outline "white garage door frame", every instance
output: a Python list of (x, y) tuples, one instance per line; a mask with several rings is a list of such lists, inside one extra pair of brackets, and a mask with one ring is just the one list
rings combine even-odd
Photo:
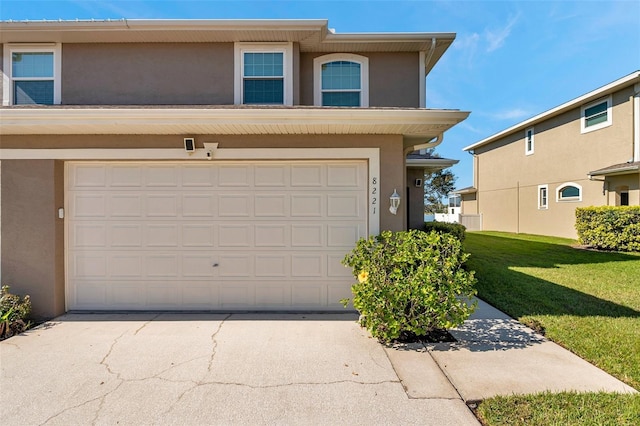
[[(272, 160), (277, 161), (314, 160), (366, 160), (368, 169), (368, 218), (367, 235), (378, 235), (380, 227), (379, 205), (380, 171), (380, 157), (378, 148), (342, 148), (334, 149), (296, 148), (294, 149), (220, 149), (215, 152), (214, 162), (227, 160), (242, 161)], [(65, 163), (65, 194), (67, 194), (67, 185), (69, 168), (74, 160), (81, 161), (91, 160), (100, 161), (134, 161), (139, 162), (165, 160), (173, 161), (196, 160), (200, 161), (206, 158), (205, 152), (201, 150), (190, 156), (184, 150), (168, 149), (136, 149), (124, 150), (102, 149), (89, 149), (85, 150), (54, 150), (56, 158), (71, 161)], [(65, 297), (66, 311), (72, 306), (69, 274), (69, 260), (68, 256), (69, 238), (68, 224), (65, 219)], [(65, 196), (65, 210), (69, 211), (69, 197)]]

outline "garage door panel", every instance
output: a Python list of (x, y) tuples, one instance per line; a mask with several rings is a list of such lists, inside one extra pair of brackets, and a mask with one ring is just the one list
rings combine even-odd
[(285, 254), (257, 254), (254, 259), (255, 265), (255, 276), (261, 278), (274, 277), (283, 278), (289, 276), (290, 264), (290, 256)]
[(216, 185), (215, 180), (214, 168), (209, 165), (182, 165), (181, 170), (182, 186), (186, 188), (193, 188), (212, 187)]
[(361, 187), (362, 180), (366, 178), (365, 171), (356, 164), (350, 164), (346, 165), (329, 165), (327, 168), (327, 186), (332, 187), (350, 188), (357, 189)]
[(318, 194), (291, 194), (291, 216), (304, 218), (315, 217), (321, 218), (324, 210), (325, 201), (323, 196)]
[(179, 243), (178, 226), (177, 224), (149, 224), (145, 226), (145, 239), (147, 247), (178, 247)]
[(253, 226), (249, 224), (242, 224), (232, 223), (230, 224), (222, 224), (218, 225), (218, 246), (222, 248), (231, 247), (243, 247), (248, 248), (252, 246), (253, 242)]
[(107, 275), (107, 259), (102, 255), (95, 254), (91, 255), (75, 255), (74, 260), (74, 265), (73, 276), (79, 278), (105, 278)]
[(160, 188), (175, 187), (179, 186), (179, 168), (175, 165), (149, 165), (144, 169), (146, 172), (146, 187), (158, 187)]
[(253, 257), (252, 255), (239, 253), (237, 254), (221, 254), (217, 256), (219, 260), (215, 263), (218, 263), (217, 269), (219, 276), (223, 278), (236, 277), (240, 277), (244, 278), (252, 276), (254, 274)]
[(183, 269), (182, 276), (190, 278), (198, 277), (210, 279), (214, 277), (215, 270), (213, 266), (215, 262), (211, 255), (194, 253), (182, 254), (182, 265)]
[(110, 176), (110, 187), (126, 187), (141, 188), (143, 185), (143, 177), (144, 169), (134, 165), (115, 165), (108, 168)]
[(324, 270), (325, 256), (320, 254), (293, 254), (291, 257), (291, 276), (298, 278), (306, 277), (307, 278), (320, 278), (324, 276)]
[(126, 223), (110, 224), (109, 227), (110, 247), (117, 248), (143, 248), (143, 226), (140, 224)]
[(327, 197), (327, 216), (331, 217), (352, 218), (357, 218), (361, 216), (361, 209), (363, 206), (362, 198), (360, 194), (356, 193), (351, 194), (329, 195)]
[(164, 194), (151, 194), (146, 197), (146, 216), (149, 217), (176, 218), (178, 210), (178, 195), (166, 193)]
[(122, 277), (131, 278), (141, 278), (144, 276), (143, 271), (143, 258), (141, 255), (128, 253), (126, 254), (116, 254), (111, 256), (109, 264), (110, 277), (115, 278), (124, 278)]
[(215, 244), (215, 226), (212, 224), (207, 224), (198, 223), (194, 224), (182, 224), (182, 247), (189, 248), (194, 248), (198, 247), (207, 248), (207, 247), (212, 248)]
[(288, 166), (276, 165), (257, 165), (254, 169), (254, 185), (257, 187), (276, 187), (281, 188), (287, 186), (288, 182), (287, 178), (289, 169)]
[(218, 163), (205, 161), (194, 163), (70, 163), (67, 177), (68, 221), (67, 246), (69, 309), (193, 310), (226, 309), (342, 309), (338, 299), (349, 296), (353, 276), (340, 262), (358, 239), (367, 234), (367, 167), (364, 161), (328, 162), (254, 162)]
[(305, 164), (301, 165), (291, 165), (291, 187), (322, 187), (325, 179), (325, 166), (321, 165), (316, 165)]
[(185, 218), (213, 218), (217, 209), (215, 197), (210, 194), (204, 193), (190, 193), (182, 195), (182, 216)]
[(76, 248), (103, 248), (107, 246), (106, 229), (104, 224), (99, 224), (82, 223), (82, 222), (72, 226), (70, 233), (71, 235), (71, 240)]
[(292, 287), (292, 301), (293, 305), (303, 307), (326, 307), (326, 286), (321, 283), (311, 283), (306, 282), (302, 283), (295, 283)]
[(236, 193), (234, 194), (220, 194), (218, 198), (218, 216), (223, 217), (250, 217), (253, 210), (252, 201), (249, 195)]
[(271, 308), (283, 308), (291, 306), (291, 293), (290, 288), (285, 288), (281, 286), (257, 286), (255, 290), (255, 305), (257, 306)]
[(324, 236), (325, 234), (325, 225), (317, 224), (301, 224), (296, 223), (291, 225), (291, 247), (310, 247), (321, 248), (326, 244)]
[(79, 219), (86, 218), (99, 218), (104, 217), (107, 212), (106, 205), (107, 205), (104, 194), (79, 194), (74, 197), (73, 204), (74, 210), (74, 217)]
[(150, 254), (145, 258), (146, 268), (146, 275), (149, 277), (176, 278), (179, 276), (178, 258), (178, 254)]
[(214, 309), (219, 307), (218, 287), (206, 282), (202, 282), (196, 281), (194, 282), (182, 281), (182, 304), (181, 306), (174, 303), (174, 307), (179, 307), (183, 309)]
[(248, 165), (221, 165), (218, 169), (218, 185), (221, 187), (246, 187), (250, 185), (253, 180), (252, 166)]
[(334, 253), (327, 255), (327, 276), (333, 278), (353, 278), (352, 269), (344, 266), (341, 262), (345, 258), (345, 253)]
[(288, 225), (280, 224), (256, 224), (254, 227), (254, 247), (276, 247), (283, 248), (288, 247), (289, 236), (288, 236), (290, 227)]

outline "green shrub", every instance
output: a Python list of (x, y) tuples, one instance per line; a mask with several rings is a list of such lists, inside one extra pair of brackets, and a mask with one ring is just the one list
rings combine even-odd
[(25, 322), (26, 318), (31, 310), (31, 303), (28, 295), (21, 300), (19, 296), (9, 293), (9, 286), (2, 286), (0, 290), (0, 340), (5, 339), (22, 332), (30, 327), (30, 322)]
[(447, 233), (452, 235), (456, 237), (459, 241), (463, 242), (466, 236), (466, 226), (456, 223), (452, 223), (442, 222), (432, 221), (434, 222), (425, 222), (423, 230), (426, 232), (435, 231), (443, 233)]
[[(373, 336), (384, 342), (400, 338), (426, 335), (433, 331), (458, 326), (475, 310), (475, 304), (467, 303), (475, 293), (473, 272), (466, 271), (461, 267), (469, 255), (462, 251), (462, 243), (452, 235), (434, 232), (428, 233), (417, 230), (393, 233), (387, 230), (378, 236), (358, 241), (356, 247), (343, 260), (343, 264), (352, 268), (358, 282), (352, 286), (353, 305), (360, 313), (360, 324), (369, 330)], [(346, 307), (349, 299), (342, 300)]]
[(601, 207), (576, 208), (576, 230), (581, 244), (604, 250), (629, 251), (640, 251), (640, 206), (622, 206), (616, 207), (605, 206)]

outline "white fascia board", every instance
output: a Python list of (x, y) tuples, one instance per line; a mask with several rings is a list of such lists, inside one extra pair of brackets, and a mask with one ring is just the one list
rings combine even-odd
[(530, 127), (537, 123), (569, 110), (576, 108), (584, 103), (597, 99), (615, 91), (636, 79), (640, 79), (640, 71), (636, 71), (628, 75), (588, 93), (528, 119), (480, 141), (463, 148), (464, 151), (469, 151), (497, 140), (512, 133), (522, 130), (527, 127)]
[(99, 30), (108, 29), (146, 29), (179, 30), (188, 29), (195, 30), (220, 28), (225, 30), (242, 29), (250, 28), (256, 30), (265, 29), (308, 30), (317, 30), (328, 25), (328, 21), (324, 19), (277, 19), (273, 20), (263, 19), (141, 19), (123, 19), (105, 20), (34, 20), (8, 21), (0, 22), (0, 30), (4, 31), (21, 30), (46, 30), (85, 31), (93, 29)]
[(422, 42), (429, 41), (433, 39), (454, 40), (456, 36), (456, 33), (434, 33), (412, 32), (391, 32), (387, 33), (328, 33), (324, 41), (335, 43), (346, 42), (346, 43), (359, 42), (374, 42), (378, 43), (383, 42), (387, 42), (391, 43), (398, 42)]

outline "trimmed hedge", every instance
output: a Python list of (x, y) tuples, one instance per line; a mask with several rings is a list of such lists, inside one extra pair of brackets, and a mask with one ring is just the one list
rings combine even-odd
[(580, 244), (604, 250), (627, 251), (640, 251), (640, 206), (622, 206), (618, 207), (605, 206), (601, 207), (576, 208), (576, 227)]
[(466, 236), (466, 227), (462, 225), (457, 223), (453, 223), (441, 222), (434, 221), (432, 222), (425, 222), (424, 226), (423, 231), (428, 232), (435, 231), (441, 233), (445, 233), (450, 234), (457, 238), (461, 242), (463, 242)]

